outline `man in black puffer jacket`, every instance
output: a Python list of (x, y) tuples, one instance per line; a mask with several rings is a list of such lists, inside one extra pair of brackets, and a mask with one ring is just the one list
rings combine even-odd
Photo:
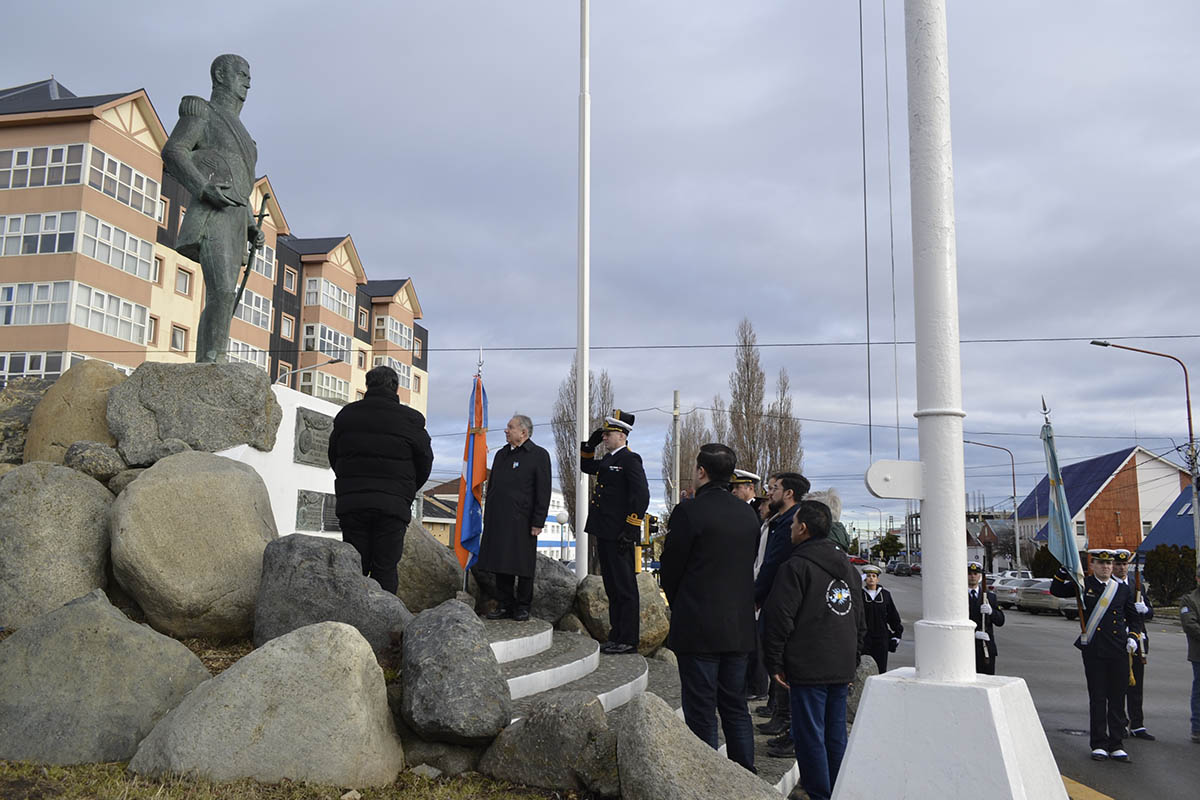
[(792, 520), (791, 535), (794, 549), (775, 577), (763, 614), (765, 619), (764, 660), (773, 680), (790, 687), (792, 736), (803, 787), (813, 800), (829, 800), (847, 744), (846, 711), (849, 686), (854, 680), (859, 655), (863, 652), (866, 629), (860, 579), (845, 552), (828, 538), (832, 520), (829, 508), (821, 502), (806, 500), (799, 503)]
[(335, 473), (336, 511), (344, 540), (354, 546), (362, 557), (363, 574), (375, 579), (385, 591), (394, 593), (398, 585), (397, 567), (402, 554), (405, 531), (411, 519), (411, 506), (416, 493), (428, 478), (432, 468), (433, 454), (423, 415), (399, 402), (397, 373), (389, 366), (378, 366), (366, 373), (366, 397), (344, 407), (335, 417), (328, 447), (328, 460)]

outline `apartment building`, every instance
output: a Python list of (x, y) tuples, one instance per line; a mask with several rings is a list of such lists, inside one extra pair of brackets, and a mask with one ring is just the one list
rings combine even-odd
[[(144, 90), (80, 97), (51, 79), (0, 90), (0, 382), (22, 375), (54, 377), (84, 358), (102, 359), (127, 373), (144, 361), (194, 361), (195, 335), (205, 295), (200, 265), (173, 249), (190, 196), (172, 177), (163, 173), (160, 153), (168, 135)], [(303, 238), (292, 232), (269, 178), (258, 178), (250, 202), (255, 213), (262, 209), (265, 246), (256, 251), (230, 331), (228, 359), (254, 364), (285, 385), (341, 403), (362, 396), (365, 372), (376, 364), (389, 363), (401, 374), (401, 399), (425, 413), (428, 398), (427, 331), (415, 322), (423, 316), (411, 279), (370, 282), (351, 237)]]

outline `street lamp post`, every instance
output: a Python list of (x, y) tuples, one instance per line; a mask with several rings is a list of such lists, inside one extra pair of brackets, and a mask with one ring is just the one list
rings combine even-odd
[(1174, 361), (1183, 369), (1188, 430), (1188, 448), (1185, 456), (1191, 481), (1191, 492), (1192, 496), (1191, 511), (1193, 524), (1194, 550), (1200, 565), (1200, 490), (1197, 485), (1200, 475), (1200, 470), (1197, 463), (1197, 454), (1194, 434), (1190, 393), (1190, 382), (1187, 368), (1183, 361), (1172, 355), (1108, 342), (1101, 340), (1091, 340), (1092, 345), (1103, 347), (1111, 347), (1166, 358)]
[(884, 537), (882, 517), (882, 509), (870, 505), (860, 504), (860, 506), (877, 511), (879, 515), (879, 540), (881, 548), (881, 556), (882, 554), (882, 542)]
[(964, 440), (964, 444), (968, 444), (986, 447), (1005, 451), (1009, 455), (1011, 464), (1012, 474), (1012, 492), (1014, 511), (1013, 515), (1014, 527), (1015, 561), (1015, 570), (1021, 570), (1020, 553), (1020, 539), (1018, 513), (1018, 501), (1016, 489), (1015, 472), (1015, 457), (1011, 450), (1004, 447), (986, 443)]

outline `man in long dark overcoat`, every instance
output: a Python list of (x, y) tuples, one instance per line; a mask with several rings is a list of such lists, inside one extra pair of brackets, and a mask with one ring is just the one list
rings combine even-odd
[(551, 470), (549, 452), (531, 441), (532, 422), (528, 416), (514, 415), (505, 429), (507, 444), (496, 453), (488, 481), (484, 512), (482, 538), (477, 568), (495, 573), (500, 606), (486, 616), (490, 619), (511, 617), (519, 621), (528, 619), (533, 595), (537, 538), (544, 526), (551, 496)]

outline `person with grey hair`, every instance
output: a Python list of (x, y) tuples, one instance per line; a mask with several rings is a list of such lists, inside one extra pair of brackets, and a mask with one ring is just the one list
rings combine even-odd
[(399, 402), (397, 373), (389, 366), (377, 366), (367, 372), (365, 398), (344, 406), (334, 419), (328, 447), (328, 461), (335, 474), (336, 512), (344, 541), (354, 546), (361, 556), (363, 574), (375, 579), (384, 590), (393, 593), (398, 589), (397, 567), (402, 555), (405, 533), (411, 518), (411, 509), (416, 493), (429, 477), (433, 461), (433, 453), (423, 414)]
[(510, 419), (505, 429), (506, 445), (497, 450), (488, 480), (484, 506), (483, 529), (477, 568), (495, 574), (500, 605), (486, 616), (490, 619), (511, 618), (520, 621), (529, 619), (533, 595), (537, 538), (545, 524), (551, 496), (551, 470), (549, 453), (531, 440), (533, 423), (528, 416), (517, 414)]

